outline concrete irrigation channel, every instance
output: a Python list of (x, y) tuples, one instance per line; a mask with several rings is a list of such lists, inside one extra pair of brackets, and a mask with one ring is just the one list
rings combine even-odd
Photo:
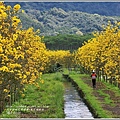
[(68, 75), (63, 75), (63, 77), (68, 81), (64, 82), (65, 89), (64, 100), (65, 100), (64, 107), (65, 118), (93, 118), (95, 117), (93, 113), (92, 112), (91, 113), (92, 109), (87, 103), (88, 102), (84, 100), (84, 94), (80, 89), (80, 87), (79, 89), (77, 85), (71, 78), (70, 79)]

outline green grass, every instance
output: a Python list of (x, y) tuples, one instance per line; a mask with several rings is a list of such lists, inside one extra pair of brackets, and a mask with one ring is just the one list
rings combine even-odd
[[(43, 74), (42, 79), (44, 79), (44, 84), (40, 83), (40, 89), (36, 87), (33, 85), (26, 85), (25, 97), (20, 99), (19, 101), (14, 103), (11, 107), (7, 107), (0, 116), (0, 118), (18, 118), (20, 117), (20, 113), (28, 114), (32, 114), (37, 116), (39, 118), (63, 118), (65, 117), (64, 112), (64, 97), (63, 99), (64, 92), (64, 88), (63, 84), (64, 80), (62, 77), (62, 74), (59, 72), (55, 72), (57, 73), (47, 74)], [(63, 74), (69, 74), (72, 79), (74, 79), (74, 80), (82, 90), (84, 92), (85, 96), (86, 97), (84, 97), (95, 111), (99, 118), (112, 118), (113, 116), (110, 112), (106, 111), (102, 108), (102, 103), (99, 101), (97, 99), (93, 94), (94, 89), (86, 84), (85, 84), (84, 80), (80, 79), (83, 77), (87, 77), (89, 75), (83, 74), (79, 74), (74, 71), (69, 71), (66, 69), (65, 68)], [(102, 82), (107, 86), (105, 87), (107, 88), (96, 91), (102, 96), (104, 96), (104, 104), (111, 104), (111, 106), (114, 106), (114, 104), (109, 95), (104, 93), (104, 90), (108, 90), (110, 89), (116, 93), (115, 96), (120, 96), (120, 90), (117, 90), (120, 88), (114, 87), (116, 86), (110, 84), (103, 81)], [(36, 106), (43, 107), (47, 107), (48, 105), (48, 109), (45, 111), (39, 112), (31, 111), (27, 109), (29, 106), (36, 107)]]
[(112, 116), (110, 112), (106, 111), (102, 108), (102, 103), (101, 105), (100, 100), (99, 102), (95, 96), (93, 96), (93, 88), (89, 87), (87, 84), (86, 85), (82, 79), (81, 81), (81, 77), (82, 77), (86, 76), (85, 77), (88, 75), (82, 74), (83, 75), (77, 74), (73, 74), (75, 75), (70, 75), (71, 78), (74, 79), (74, 80), (82, 90), (83, 91), (85, 95), (84, 99), (86, 99), (88, 101), (92, 108), (94, 108), (94, 110), (95, 110), (97, 115), (99, 116), (97, 117), (104, 118), (111, 118)]
[[(64, 87), (62, 82), (63, 80), (62, 75), (59, 73), (54, 73), (52, 74), (45, 74), (41, 77), (44, 79), (44, 84), (40, 83), (40, 89), (37, 88), (33, 85), (28, 85), (26, 86), (25, 97), (20, 99), (19, 102), (15, 102), (12, 106), (11, 108), (8, 108), (5, 110), (3, 112), (0, 116), (0, 118), (19, 118), (20, 113), (26, 113), (35, 115), (39, 118), (64, 118), (64, 110), (63, 112), (64, 104), (64, 97), (63, 99), (64, 91)], [(27, 110), (26, 106), (27, 107), (31, 107), (29, 106), (34, 107), (42, 107), (44, 106), (49, 108), (47, 109), (45, 110), (47, 111), (38, 112)], [(21, 105), (24, 108), (19, 109)], [(12, 111), (14, 112), (10, 112), (10, 109), (14, 110)], [(15, 110), (16, 109), (18, 110)]]
[[(106, 85), (106, 88), (104, 89), (103, 90), (112, 90), (115, 94), (115, 98), (116, 97), (120, 96), (120, 89), (116, 86), (113, 84), (108, 83), (110, 82), (105, 82), (102, 78), (102, 82)], [(111, 100), (109, 96), (107, 97), (107, 95), (105, 95), (105, 92), (104, 95), (102, 92), (102, 91), (101, 89), (101, 94), (102, 94), (105, 96), (106, 96), (106, 98), (105, 99), (106, 103), (111, 104), (109, 105), (114, 106), (115, 105), (113, 101)]]
[(110, 106), (114, 106), (116, 105), (112, 102), (114, 101), (110, 99), (110, 95), (105, 93), (104, 92), (105, 89), (102, 89), (97, 91), (99, 94), (99, 95), (104, 96), (104, 103), (107, 104), (112, 105)]
[(116, 96), (118, 96), (116, 95), (120, 96), (120, 89), (116, 86), (113, 84), (111, 84), (102, 80), (102, 82), (106, 85), (108, 90), (110, 89), (115, 92)]

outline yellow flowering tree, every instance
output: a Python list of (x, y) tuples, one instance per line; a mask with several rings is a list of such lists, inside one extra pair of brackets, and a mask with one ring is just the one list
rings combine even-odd
[(71, 54), (69, 50), (68, 51), (62, 50), (50, 51), (52, 50), (47, 50), (48, 62), (46, 68), (46, 72), (51, 71), (53, 68), (54, 70), (54, 68), (56, 64), (56, 63), (60, 63), (63, 67), (69, 67), (67, 66), (71, 65), (71, 60), (72, 62), (71, 58), (72, 60)]
[(94, 32), (94, 38), (91, 39), (84, 43), (82, 47), (77, 50), (75, 56), (76, 63), (84, 67), (85, 69), (86, 70), (91, 72), (94, 68), (100, 77), (101, 79), (101, 75), (103, 76), (105, 75), (110, 78), (111, 78), (111, 81), (113, 77), (118, 83), (120, 82), (120, 78), (119, 73), (120, 75), (120, 68), (119, 70), (120, 64), (120, 47), (119, 49), (120, 41), (119, 43), (120, 35), (119, 22), (116, 22), (115, 25), (112, 25), (109, 21), (108, 24), (105, 28), (104, 26), (104, 30), (100, 32)]
[(41, 38), (38, 34), (39, 31), (34, 31), (34, 29), (30, 28), (26, 30), (22, 30), (21, 22), (18, 16), (17, 15), (20, 10), (20, 5), (18, 4), (13, 7), (13, 9), (10, 5), (6, 6), (3, 2), (0, 2), (0, 91), (1, 95), (0, 100), (0, 110), (4, 109), (4, 108), (6, 101), (11, 104), (17, 99), (18, 95), (23, 93), (25, 84), (33, 84), (39, 87), (38, 84), (38, 79), (41, 75), (47, 63), (48, 59), (46, 55), (46, 49), (45, 44), (41, 42), (42, 36)]

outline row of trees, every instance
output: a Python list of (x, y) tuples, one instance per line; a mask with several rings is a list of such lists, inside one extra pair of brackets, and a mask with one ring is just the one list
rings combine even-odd
[(5, 108), (6, 104), (10, 105), (15, 101), (21, 96), (24, 97), (25, 85), (28, 84), (32, 84), (36, 86), (38, 88), (40, 87), (38, 83), (40, 82), (42, 85), (43, 81), (41, 78), (41, 76), (43, 72), (47, 72), (51, 69), (51, 65), (57, 63), (55, 62), (60, 62), (65, 65), (65, 61), (68, 61), (68, 57), (70, 56), (70, 52), (68, 51), (51, 51), (47, 50), (45, 45), (42, 41), (43, 37), (41, 37), (37, 34), (39, 34), (39, 30), (35, 32), (33, 28), (29, 28), (26, 30), (21, 30), (22, 26), (21, 21), (17, 16), (19, 12), (23, 12), (20, 8), (20, 4), (16, 4), (13, 8), (11, 6), (7, 5), (6, 5), (2, 2), (0, 2), (0, 96), (1, 94), (0, 101), (0, 113)]
[(55, 36), (45, 36), (44, 41), (47, 48), (51, 50), (68, 50), (72, 51), (76, 50), (80, 47), (81, 47), (83, 42), (88, 40), (94, 36), (91, 34), (79, 35), (75, 34), (71, 35), (73, 34), (69, 35), (71, 34), (59, 34)]
[(84, 45), (76, 51), (75, 56), (75, 58), (76, 64), (80, 64), (79, 65), (84, 67), (86, 71), (92, 72), (91, 71), (94, 69), (100, 77), (100, 80), (102, 77), (106, 80), (110, 79), (109, 80), (112, 84), (113, 82), (118, 85), (120, 82), (120, 30), (119, 28), (120, 24), (119, 22), (115, 22), (115, 25), (112, 25), (109, 21), (107, 27), (104, 27), (103, 31), (99, 32), (95, 32), (94, 34), (94, 38), (93, 38), (87, 41), (89, 42), (84, 42)]
[[(110, 77), (112, 82), (114, 77), (114, 83), (120, 83), (120, 46), (119, 48), (120, 42), (120, 32), (119, 27), (120, 23), (115, 22), (117, 23), (113, 26), (109, 21), (107, 28), (106, 26), (103, 31), (94, 33), (94, 37), (85, 42), (82, 47), (72, 53), (68, 50), (49, 50), (47, 49), (42, 37), (39, 36), (39, 30), (35, 31), (33, 28), (29, 28), (26, 30), (21, 29), (22, 27), (21, 21), (18, 17), (17, 14), (22, 11), (19, 4), (18, 4), (13, 7), (6, 5), (2, 2), (0, 2), (0, 95), (1, 93), (0, 102), (0, 111), (2, 111), (7, 103), (10, 105), (15, 101), (21, 96), (24, 97), (25, 85), (28, 84), (34, 84), (39, 90), (39, 81), (42, 85), (43, 81), (41, 78), (42, 73), (50, 72), (54, 64), (59, 63), (63, 65), (63, 67), (67, 67), (78, 66), (88, 73), (95, 69), (98, 75), (99, 76), (105, 78)], [(71, 35), (68, 39), (72, 40)], [(58, 36), (61, 38), (63, 36)], [(59, 41), (61, 39), (58, 39), (58, 43)]]

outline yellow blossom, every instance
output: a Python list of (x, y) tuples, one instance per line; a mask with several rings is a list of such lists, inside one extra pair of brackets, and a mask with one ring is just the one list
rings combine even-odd
[(42, 75), (42, 72), (40, 72), (40, 75)]
[(8, 93), (8, 97), (11, 97), (10, 93), (9, 95)]
[(0, 84), (2, 84), (2, 81), (0, 81)]
[(26, 75), (30, 75), (30, 72), (26, 72)]
[(24, 13), (24, 10), (22, 10), (22, 13)]
[(25, 94), (22, 94), (22, 97), (25, 97)]
[(8, 72), (9, 71), (8, 67), (4, 66), (0, 68), (0, 71), (2, 71), (5, 72), (3, 71)]
[(43, 84), (44, 82), (44, 80), (39, 81)]
[(8, 92), (10, 91), (7, 89), (2, 90), (7, 93)]
[(0, 46), (0, 53), (4, 52), (3, 51), (2, 46)]
[(9, 4), (7, 7), (7, 10), (10, 10), (11, 8), (11, 6)]
[(25, 75), (23, 75), (24, 80), (26, 78), (28, 77)]
[(16, 4), (13, 9), (16, 11), (17, 11), (22, 7), (18, 4)]

